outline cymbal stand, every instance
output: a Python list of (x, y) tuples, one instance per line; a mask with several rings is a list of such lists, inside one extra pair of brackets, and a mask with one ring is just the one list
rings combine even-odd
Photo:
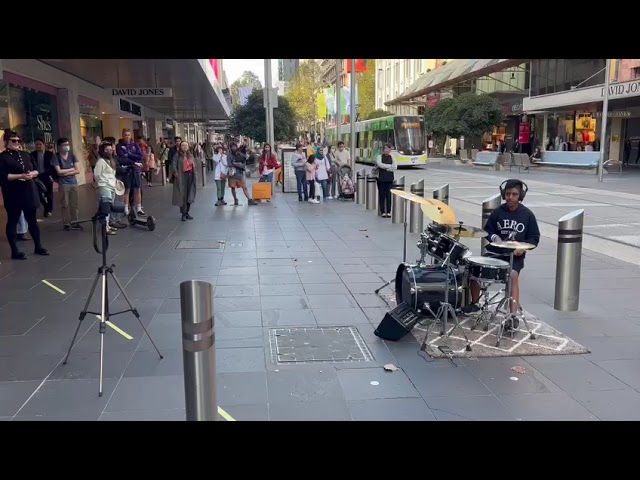
[[(450, 251), (443, 261), (442, 265), (447, 269), (447, 275), (445, 284), (444, 301), (440, 302), (440, 306), (434, 320), (427, 329), (426, 335), (421, 346), (421, 350), (424, 350), (428, 339), (431, 326), (441, 319), (443, 324), (443, 328), (440, 332), (440, 336), (446, 336), (450, 337), (452, 332), (457, 328), (460, 329), (467, 343), (466, 347), (466, 351), (472, 351), (470, 341), (460, 323), (453, 307), (449, 302), (449, 295), (451, 284), (449, 273), (453, 276), (457, 292), (457, 281), (455, 275), (455, 271), (449, 263)], [(449, 331), (447, 331), (447, 325), (449, 314), (452, 316), (455, 326)], [(430, 308), (427, 309), (433, 314)]]
[[(407, 237), (408, 215), (407, 208), (409, 201), (405, 199), (404, 202), (404, 227), (403, 250), (403, 261), (402, 263), (406, 264), (407, 250)], [(383, 285), (374, 291), (375, 294), (379, 294), (379, 292), (390, 285), (395, 282), (395, 277), (388, 281)]]
[[(507, 323), (512, 315), (511, 310), (511, 304), (516, 302), (512, 295), (513, 266), (515, 250), (511, 250), (510, 255), (508, 278), (506, 286), (505, 296), (499, 303), (492, 316), (492, 321), (495, 319), (498, 313), (502, 313), (504, 316), (504, 320), (498, 323), (498, 331), (496, 347), (500, 347), (500, 341), (503, 337), (505, 333), (505, 327)], [(517, 319), (518, 315), (522, 320), (529, 334), (529, 338), (532, 340), (536, 338), (529, 325), (526, 319), (521, 305), (518, 305), (518, 311), (515, 315)], [(513, 320), (511, 320), (512, 324), (509, 332), (512, 339), (517, 329), (513, 324)], [(506, 310), (501, 310), (506, 307)]]

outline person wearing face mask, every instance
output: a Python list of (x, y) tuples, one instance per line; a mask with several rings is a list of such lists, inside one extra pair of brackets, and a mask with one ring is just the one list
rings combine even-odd
[(71, 150), (68, 138), (60, 138), (57, 143), (59, 153), (52, 158), (52, 165), (56, 171), (61, 194), (61, 204), (62, 218), (65, 231), (76, 230), (83, 230), (81, 225), (71, 223), (78, 221), (78, 205), (79, 201), (78, 192), (78, 186), (76, 176), (80, 173), (78, 159), (69, 151)]
[(53, 156), (52, 151), (46, 151), (44, 141), (38, 137), (35, 142), (35, 151), (31, 153), (32, 161), (37, 167), (39, 173), (38, 177), (46, 189), (46, 202), (42, 201), (45, 217), (49, 217), (52, 215), (53, 207), (53, 183), (54, 168), (51, 163)]
[(182, 141), (179, 146), (179, 151), (172, 157), (170, 168), (170, 181), (173, 185), (172, 205), (180, 207), (181, 219), (183, 221), (194, 219), (189, 213), (191, 204), (194, 202), (196, 194), (196, 183), (197, 169), (195, 163), (195, 159), (187, 141)]
[[(116, 173), (119, 168), (114, 158), (114, 146), (110, 143), (105, 141), (100, 144), (98, 151), (98, 159), (94, 168), (94, 180), (97, 186), (99, 201), (113, 203), (116, 195)], [(107, 216), (107, 234), (114, 235), (117, 233), (117, 229), (113, 224), (109, 216)]]
[(20, 147), (21, 141), (16, 132), (10, 129), (5, 129), (4, 138), (6, 150), (0, 154), (0, 186), (2, 190), (4, 205), (7, 215), (6, 234), (11, 250), (11, 258), (17, 260), (26, 260), (26, 255), (17, 248), (17, 228), (22, 212), (26, 220), (35, 246), (34, 253), (43, 256), (49, 255), (48, 251), (41, 244), (40, 232), (36, 217), (37, 208), (39, 203), (36, 185), (33, 180), (38, 176), (38, 171), (31, 158), (26, 152), (22, 152)]

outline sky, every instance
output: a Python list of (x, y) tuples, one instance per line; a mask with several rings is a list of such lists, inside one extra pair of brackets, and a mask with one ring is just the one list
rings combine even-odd
[[(226, 73), (229, 84), (230, 85), (241, 76), (244, 71), (250, 71), (256, 74), (264, 86), (264, 59), (223, 59), (223, 68)], [(277, 80), (278, 66), (278, 59), (272, 59), (272, 74), (273, 86)]]

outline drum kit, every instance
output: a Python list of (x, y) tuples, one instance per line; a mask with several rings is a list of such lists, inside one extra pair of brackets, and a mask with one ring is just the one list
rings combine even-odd
[[(446, 204), (438, 200), (426, 199), (398, 189), (390, 192), (412, 202), (420, 203), (423, 213), (432, 221), (421, 234), (417, 246), (421, 255), (415, 263), (406, 263), (406, 226), (403, 263), (398, 266), (395, 278), (374, 292), (377, 293), (395, 281), (395, 295), (398, 306), (408, 307), (417, 315), (418, 323), (430, 322), (422, 347), (424, 349), (431, 327), (437, 323), (443, 324), (439, 334), (450, 336), (457, 327), (461, 331), (467, 343), (466, 350), (471, 352), (471, 343), (458, 318), (462, 308), (470, 304), (470, 283), (474, 280), (480, 287), (479, 313), (470, 329), (474, 330), (482, 324), (484, 331), (489, 331), (489, 325), (498, 325), (496, 348), (500, 346), (500, 341), (506, 332), (511, 332), (512, 339), (517, 327), (517, 320), (521, 318), (531, 339), (535, 338), (523, 314), (521, 306), (517, 304), (517, 315), (511, 315), (511, 306), (516, 303), (513, 297), (511, 282), (515, 251), (525, 251), (533, 249), (535, 245), (514, 241), (506, 241), (488, 244), (500, 248), (503, 253), (497, 255), (503, 257), (509, 256), (509, 261), (487, 256), (474, 256), (468, 247), (460, 241), (464, 238), (485, 238), (488, 234), (482, 229), (457, 222), (455, 212)], [(497, 292), (488, 292), (493, 285), (502, 286)], [(447, 325), (450, 316), (455, 326), (449, 331)], [(495, 301), (501, 294), (505, 295), (501, 300)], [(489, 308), (497, 304), (495, 309)]]

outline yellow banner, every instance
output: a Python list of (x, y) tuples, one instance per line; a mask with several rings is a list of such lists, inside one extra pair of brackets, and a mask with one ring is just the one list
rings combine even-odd
[(319, 92), (317, 95), (317, 104), (318, 118), (322, 119), (326, 118), (327, 114), (326, 98), (324, 92)]

